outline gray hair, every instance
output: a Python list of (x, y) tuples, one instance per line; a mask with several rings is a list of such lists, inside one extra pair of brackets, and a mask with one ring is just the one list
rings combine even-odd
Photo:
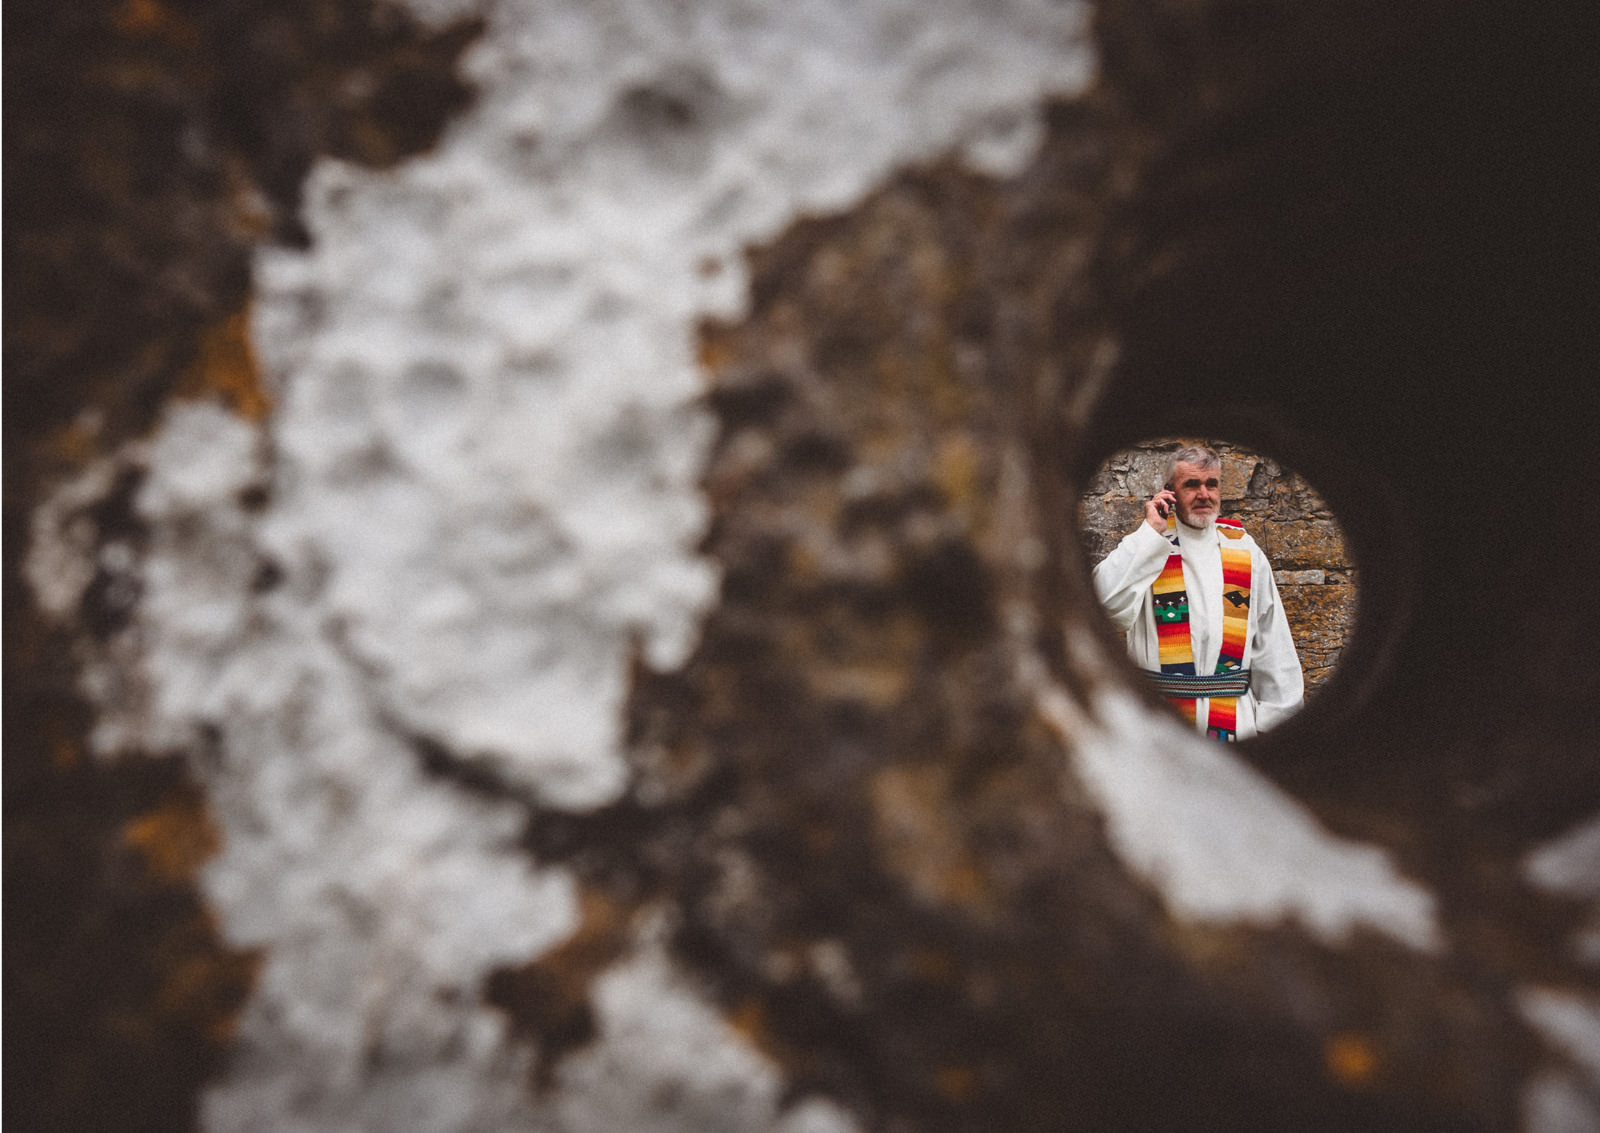
[(1203, 470), (1214, 468), (1221, 469), (1221, 460), (1217, 453), (1208, 447), (1195, 445), (1191, 445), (1180, 448), (1168, 455), (1164, 468), (1163, 484), (1172, 484), (1179, 463), (1188, 463)]

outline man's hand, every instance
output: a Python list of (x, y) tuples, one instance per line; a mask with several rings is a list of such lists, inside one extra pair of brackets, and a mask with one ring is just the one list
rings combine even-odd
[(1167, 527), (1167, 519), (1160, 509), (1164, 507), (1168, 515), (1176, 512), (1176, 496), (1171, 490), (1163, 489), (1146, 503), (1145, 508), (1146, 522), (1159, 533), (1165, 534)]

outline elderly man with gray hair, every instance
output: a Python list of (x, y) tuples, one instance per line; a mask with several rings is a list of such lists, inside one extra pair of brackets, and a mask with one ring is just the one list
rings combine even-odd
[(1226, 742), (1247, 738), (1284, 720), (1302, 705), (1304, 694), (1302, 672), (1268, 559), (1238, 521), (1219, 516), (1221, 460), (1212, 449), (1189, 445), (1169, 455), (1164, 486), (1145, 504), (1145, 520), (1094, 569), (1095, 589), (1116, 627), (1125, 632), (1130, 654), (1164, 696), (1206, 736)]

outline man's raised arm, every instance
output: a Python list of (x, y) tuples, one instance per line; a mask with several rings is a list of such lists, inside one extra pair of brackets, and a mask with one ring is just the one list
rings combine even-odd
[(1093, 571), (1093, 581), (1097, 595), (1114, 625), (1125, 632), (1133, 625), (1145, 597), (1161, 571), (1172, 548), (1164, 534), (1165, 520), (1157, 510), (1157, 502), (1165, 502), (1170, 509), (1170, 493), (1164, 491), (1146, 504), (1146, 521), (1122, 540)]

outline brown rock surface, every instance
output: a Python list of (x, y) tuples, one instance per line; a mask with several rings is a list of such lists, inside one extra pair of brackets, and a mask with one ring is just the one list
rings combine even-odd
[(1356, 587), (1342, 580), (1319, 584), (1280, 586), (1280, 594), (1290, 619), (1309, 693), (1321, 687), (1333, 674), (1353, 623), (1357, 605)]

